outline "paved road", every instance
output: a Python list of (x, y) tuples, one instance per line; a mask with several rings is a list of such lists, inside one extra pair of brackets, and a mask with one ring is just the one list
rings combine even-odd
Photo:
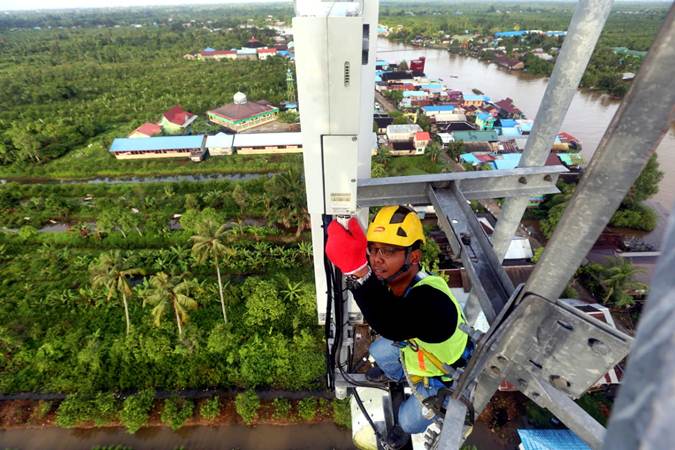
[(382, 107), (384, 111), (388, 113), (392, 112), (397, 111), (397, 109), (391, 102), (391, 101), (378, 92), (376, 90), (375, 92), (375, 99)]

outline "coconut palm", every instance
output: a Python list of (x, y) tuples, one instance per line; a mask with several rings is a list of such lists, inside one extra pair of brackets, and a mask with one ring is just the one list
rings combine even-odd
[(108, 301), (117, 295), (121, 299), (124, 307), (126, 326), (126, 330), (127, 336), (130, 332), (130, 322), (128, 305), (128, 301), (132, 294), (132, 290), (128, 282), (128, 277), (144, 273), (140, 268), (129, 268), (125, 263), (119, 250), (106, 253), (101, 254), (98, 260), (90, 266), (90, 270), (92, 287), (96, 288), (103, 287), (107, 292), (107, 299)]
[(149, 287), (145, 292), (144, 304), (148, 303), (155, 306), (152, 311), (155, 326), (160, 326), (163, 315), (169, 308), (173, 308), (179, 333), (182, 337), (182, 325), (189, 319), (188, 310), (197, 309), (197, 302), (190, 295), (191, 281), (182, 281), (177, 277), (171, 277), (163, 272), (159, 272), (150, 279)]
[(633, 276), (644, 271), (632, 265), (630, 261), (622, 258), (608, 258), (608, 266), (605, 266), (599, 281), (604, 291), (602, 302), (606, 305), (609, 301), (618, 307), (628, 307), (634, 305), (633, 293), (646, 290), (646, 286), (643, 283), (633, 280)]
[(217, 226), (215, 222), (207, 220), (197, 228), (198, 234), (191, 237), (193, 244), (192, 253), (198, 263), (201, 264), (212, 258), (213, 260), (217, 275), (220, 299), (224, 322), (227, 323), (226, 309), (225, 308), (222, 281), (219, 266), (219, 258), (234, 255), (234, 250), (224, 244), (226, 231), (226, 225)]
[(307, 208), (306, 201), (305, 186), (301, 167), (292, 166), (288, 171), (276, 175), (266, 182), (265, 187), (267, 191), (264, 198), (267, 218), (269, 222), (282, 224), (286, 228), (296, 227), (296, 238), (300, 236), (303, 230), (310, 228), (309, 215)]

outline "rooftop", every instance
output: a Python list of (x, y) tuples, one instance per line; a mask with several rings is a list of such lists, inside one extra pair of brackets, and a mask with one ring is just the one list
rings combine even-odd
[(169, 136), (142, 138), (118, 138), (114, 140), (109, 150), (111, 153), (131, 151), (147, 151), (168, 150), (192, 148), (201, 148), (205, 135), (195, 135), (193, 136)]
[(195, 115), (182, 109), (181, 105), (176, 105), (164, 113), (163, 116), (170, 122), (180, 126), (186, 126)]
[(266, 101), (262, 100), (257, 102), (253, 101), (248, 101), (244, 103), (232, 103), (224, 105), (219, 108), (209, 111), (209, 112), (227, 119), (234, 121), (246, 119), (260, 113), (277, 110), (278, 109)]

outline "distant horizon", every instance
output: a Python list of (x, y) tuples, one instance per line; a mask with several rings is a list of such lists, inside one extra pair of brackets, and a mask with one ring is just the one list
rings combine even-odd
[[(187, 6), (203, 6), (234, 5), (241, 4), (248, 5), (252, 3), (258, 4), (275, 3), (293, 3), (293, 0), (119, 0), (112, 7), (109, 0), (26, 0), (20, 2), (14, 0), (0, 0), (0, 12), (19, 11), (66, 10), (89, 9), (112, 9), (136, 7)], [(494, 0), (485, 2), (484, 4), (501, 3), (575, 3), (577, 0)], [(616, 0), (615, 3), (669, 3), (671, 0)], [(380, 3), (398, 3), (413, 2), (412, 0), (385, 0)], [(426, 0), (432, 3), (452, 3), (442, 0)], [(469, 3), (469, 0), (457, 0), (456, 3)]]

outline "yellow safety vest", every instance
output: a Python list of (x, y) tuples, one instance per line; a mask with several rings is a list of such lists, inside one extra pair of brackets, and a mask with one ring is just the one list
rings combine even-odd
[(423, 353), (429, 353), (445, 364), (451, 365), (461, 357), (467, 344), (468, 335), (459, 329), (459, 325), (465, 322), (461, 307), (452, 294), (446, 282), (441, 277), (428, 275), (416, 283), (411, 289), (425, 285), (435, 288), (446, 294), (453, 303), (457, 311), (457, 324), (453, 334), (443, 342), (437, 343), (428, 343), (416, 338), (410, 339), (407, 346), (402, 348), (403, 362), (409, 375), (425, 377), (434, 377), (446, 375)]

